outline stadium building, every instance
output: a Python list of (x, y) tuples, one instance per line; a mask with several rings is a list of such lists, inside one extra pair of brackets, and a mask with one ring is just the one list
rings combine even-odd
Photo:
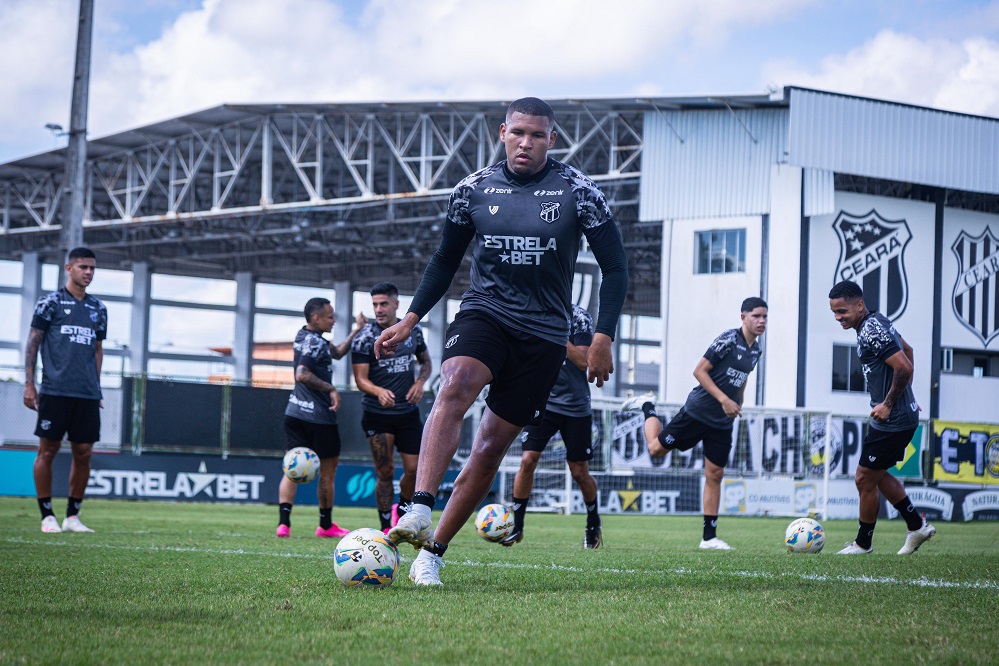
[[(992, 421), (999, 398), (999, 263), (999, 120), (792, 87), (766, 95), (555, 100), (559, 140), (553, 155), (589, 172), (606, 192), (622, 227), (631, 263), (632, 286), (618, 339), (614, 394), (657, 389), (665, 402), (680, 403), (692, 385), (693, 364), (716, 333), (737, 323), (738, 305), (745, 296), (761, 294), (771, 305), (765, 357), (747, 387), (747, 404), (865, 413), (867, 400), (850, 333), (839, 330), (828, 310), (827, 289), (841, 278), (861, 282), (871, 305), (892, 319), (916, 352), (914, 388), (925, 416)], [(101, 269), (122, 269), (130, 289), (103, 295), (127, 325), (107, 353), (135, 372), (155, 370), (167, 361), (227, 363), (235, 380), (253, 377), (256, 326), (261, 317), (295, 317), (298, 304), (258, 306), (260, 284), (285, 283), (335, 290), (338, 313), (352, 312), (351, 294), (387, 278), (411, 294), (437, 241), (449, 190), (462, 175), (503, 158), (496, 134), (505, 101), (304, 105), (225, 105), (88, 142), (85, 242), (98, 251)], [(0, 260), (20, 261), (21, 283), (2, 286), (0, 296), (22, 317), (0, 344), (13, 364), (42, 284), (43, 264), (56, 264), (65, 150), (55, 150), (0, 165)], [(188, 315), (184, 308), (227, 312), (233, 333), (198, 350), (150, 349), (149, 330), (158, 317)], [(234, 302), (207, 306), (150, 294), (157, 274), (227, 279), (234, 283)], [(426, 326), (434, 346), (455, 306), (432, 312)], [(450, 297), (459, 298), (467, 272), (460, 271)], [(346, 333), (350, 318), (340, 316), (335, 338)], [(209, 347), (230, 346), (232, 353), (220, 359)]]

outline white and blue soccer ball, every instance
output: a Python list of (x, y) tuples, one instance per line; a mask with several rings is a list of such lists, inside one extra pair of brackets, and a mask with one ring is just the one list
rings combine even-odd
[(495, 503), (486, 505), (479, 510), (475, 520), (476, 530), (481, 537), (490, 542), (498, 542), (512, 532), (515, 526), (513, 514), (502, 504)]
[(312, 482), (319, 473), (320, 465), (320, 459), (314, 451), (306, 447), (296, 447), (287, 451), (283, 460), (283, 471), (287, 478), (296, 483), (303, 484)]
[(399, 555), (396, 545), (387, 538), (381, 531), (371, 528), (361, 528), (351, 532), (342, 538), (334, 552), (334, 567), (337, 578), (347, 587), (363, 586), (368, 587), (387, 587), (393, 583), (399, 567)]
[(818, 553), (823, 549), (825, 537), (823, 527), (816, 520), (809, 518), (799, 518), (790, 523), (785, 532), (785, 543), (789, 552), (796, 553)]

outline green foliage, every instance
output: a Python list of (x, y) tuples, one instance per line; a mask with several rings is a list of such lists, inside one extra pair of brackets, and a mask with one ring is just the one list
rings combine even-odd
[[(786, 519), (721, 518), (718, 534), (736, 548), (734, 552), (698, 551), (699, 517), (604, 516), (604, 547), (593, 552), (581, 549), (584, 516), (528, 515), (524, 542), (508, 549), (480, 540), (470, 523), (450, 546), (441, 589), (416, 588), (406, 577), (414, 551), (404, 545), (399, 578), (387, 590), (344, 589), (332, 574), (334, 541), (314, 538), (315, 507), (296, 507), (292, 539), (275, 539), (277, 507), (86, 500), (83, 518), (97, 533), (42, 535), (34, 499), (0, 499), (0, 663), (304, 663), (337, 662), (530, 664), (743, 663), (995, 663), (999, 642), (994, 626), (999, 609), (999, 528), (989, 523), (937, 524), (938, 535), (910, 558), (894, 555), (905, 537), (903, 522), (879, 522), (873, 556), (836, 557), (833, 553), (856, 533), (853, 521), (827, 521), (827, 547), (821, 555), (790, 555), (781, 548)], [(335, 520), (350, 528), (378, 524), (374, 509), (335, 509)]]

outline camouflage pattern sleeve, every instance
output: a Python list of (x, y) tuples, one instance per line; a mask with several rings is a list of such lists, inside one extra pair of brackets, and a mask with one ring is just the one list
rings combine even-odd
[(724, 332), (715, 339), (703, 355), (712, 365), (716, 365), (721, 360), (725, 358), (735, 345), (736, 341), (736, 329), (732, 329)]
[(43, 330), (47, 330), (51, 324), (57, 310), (59, 297), (58, 292), (52, 292), (41, 297), (36, 303), (32, 320), (31, 327)]

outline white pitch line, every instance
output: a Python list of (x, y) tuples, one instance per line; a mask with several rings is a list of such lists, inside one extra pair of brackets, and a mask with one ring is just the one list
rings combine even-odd
[[(711, 570), (712, 577), (730, 577), (766, 580), (802, 580), (816, 582), (898, 585), (947, 589), (999, 590), (999, 581), (952, 581), (926, 578), (906, 579), (889, 576), (862, 576), (798, 573), (777, 573), (757, 571), (727, 571)], [(154, 552), (199, 553), (221, 555), (236, 555), (299, 559), (332, 560), (333, 554), (319, 554), (252, 550), (173, 546), (135, 546), (119, 544), (97, 544), (74, 540), (27, 539), (20, 537), (9, 537), (1, 540), (6, 543), (18, 544)], [(688, 568), (647, 570), (639, 569), (599, 567), (595, 568), (570, 566), (553, 563), (544, 565), (509, 562), (480, 562), (468, 559), (446, 561), (447, 566), (482, 567), (526, 570), (555, 571), (567, 573), (592, 573), (653, 576), (667, 574), (685, 577), (702, 573)], [(412, 559), (400, 554), (400, 562), (404, 563)]]

